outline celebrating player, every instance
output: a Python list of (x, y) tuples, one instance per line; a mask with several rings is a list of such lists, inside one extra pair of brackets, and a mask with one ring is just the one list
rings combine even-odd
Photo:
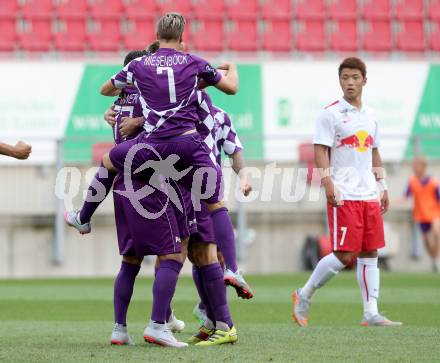
[(413, 209), (413, 218), (419, 224), (423, 237), (426, 249), (432, 261), (432, 267), (434, 272), (440, 272), (440, 259), (439, 255), (440, 249), (440, 194), (438, 181), (427, 174), (427, 160), (422, 156), (418, 156), (413, 161), (413, 167), (414, 175), (410, 178), (405, 195), (408, 198), (412, 197), (414, 202)]
[[(367, 81), (365, 63), (358, 58), (346, 58), (339, 66), (339, 80), (343, 93), (343, 98), (327, 106), (320, 114), (317, 120), (314, 138), (315, 162), (321, 173), (321, 180), (325, 190), (327, 201), (328, 220), (330, 229), (333, 252), (320, 260), (312, 274), (304, 286), (293, 293), (293, 318), (302, 327), (308, 326), (310, 301), (316, 290), (323, 286), (348, 265), (357, 255), (357, 278), (362, 297), (364, 310), (362, 326), (394, 326), (403, 324), (389, 320), (378, 312), (379, 284), (378, 254), (377, 250), (385, 245), (382, 214), (387, 212), (389, 204), (388, 194), (379, 149), (379, 137), (378, 122), (372, 111), (362, 103), (362, 91)], [(381, 189), (380, 204), (378, 200), (376, 181)]]
[[(221, 163), (221, 150), (232, 159), (232, 168), (240, 178), (240, 188), (244, 195), (248, 195), (252, 188), (247, 179), (244, 173), (241, 172), (245, 167), (242, 151), (243, 147), (239, 139), (235, 129), (229, 116), (224, 110), (214, 106), (208, 94), (204, 91), (198, 91), (198, 95), (200, 107), (198, 113), (200, 120), (196, 126), (199, 133), (207, 146), (211, 151), (211, 159), (215, 161), (220, 167)], [(229, 240), (226, 235), (225, 237), (217, 241), (217, 247), (223, 258), (225, 266), (225, 283), (235, 288), (239, 297), (247, 299), (252, 298), (253, 294), (251, 289), (238, 269), (236, 258), (236, 246), (235, 239)], [(205, 232), (212, 229), (211, 222), (207, 208), (202, 205), (202, 210), (195, 213), (199, 232), (197, 235), (190, 238), (190, 251), (191, 249), (191, 241), (197, 240), (202, 241), (209, 241), (209, 233)], [(207, 319), (206, 307), (202, 302), (194, 307), (194, 314), (203, 325)], [(196, 286), (199, 280), (198, 270), (196, 266), (193, 267), (193, 276)]]
[(32, 150), (32, 147), (22, 141), (18, 141), (15, 145), (11, 145), (4, 143), (0, 143), (0, 154), (15, 158), (19, 160), (23, 160), (28, 159), (29, 156)]
[[(157, 35), (161, 48), (154, 54), (135, 59), (101, 88), (101, 94), (111, 95), (130, 84), (134, 84), (139, 91), (144, 116), (146, 120), (144, 127), (149, 134), (140, 136), (133, 140), (126, 141), (116, 146), (103, 157), (103, 165), (109, 173), (122, 172), (127, 164), (127, 155), (131, 155), (131, 173), (145, 170), (146, 162), (157, 161), (157, 154), (163, 161), (178, 154), (174, 170), (185, 175), (179, 181), (198, 198), (196, 207), (200, 207), (200, 200), (208, 205), (215, 231), (233, 235), (233, 227), (227, 210), (221, 202), (221, 170), (214, 164), (195, 129), (197, 118), (197, 89), (199, 80), (203, 80), (209, 85), (213, 85), (225, 93), (234, 94), (238, 86), (238, 76), (236, 66), (232, 64), (225, 64), (221, 68), (228, 71), (224, 77), (205, 61), (193, 55), (180, 52), (185, 21), (181, 15), (173, 13), (164, 15), (158, 22)], [(214, 310), (216, 325), (219, 335), (226, 336), (229, 342), (237, 339), (227, 303), (226, 290), (223, 281), (223, 272), (217, 258), (216, 246), (212, 244), (194, 244), (193, 248), (200, 255), (204, 256), (201, 267), (206, 290)], [(111, 186), (108, 178), (103, 181), (98, 173), (92, 182), (91, 187), (98, 181), (105, 186), (107, 193)], [(85, 202), (82, 212), (91, 215), (96, 207), (95, 202)], [(89, 222), (75, 217), (78, 227)]]
[[(184, 323), (176, 318), (170, 307), (166, 305), (170, 295), (166, 290), (173, 289), (173, 278), (168, 278), (170, 274), (174, 275), (175, 270), (180, 271), (179, 266), (184, 261), (186, 254), (186, 245), (189, 231), (180, 229), (183, 217), (177, 218), (178, 212), (172, 205), (167, 205), (165, 212), (154, 221), (143, 217), (121, 193), (126, 191), (123, 177), (118, 174), (113, 185), (114, 194), (115, 216), (120, 254), (123, 255), (120, 271), (115, 281), (114, 292), (114, 303), (115, 323), (111, 338), (111, 344), (124, 345), (131, 345), (133, 342), (127, 331), (126, 319), (136, 277), (139, 272), (141, 263), (145, 255), (158, 255), (153, 290), (153, 308), (151, 320), (144, 333), (144, 338), (148, 341), (162, 345), (174, 347), (185, 347), (186, 343), (178, 342), (173, 335), (172, 331), (181, 331), (184, 327)], [(114, 104), (115, 119), (107, 118), (112, 126), (116, 144), (135, 137), (143, 130), (142, 126), (144, 120), (137, 90), (132, 85), (123, 89)], [(141, 200), (142, 208), (152, 213), (160, 211), (167, 198), (163, 191), (158, 190)], [(133, 51), (128, 53), (124, 61), (124, 66), (135, 58), (145, 55), (148, 51)], [(133, 189), (138, 190), (145, 186), (146, 181), (141, 179), (132, 179)], [(164, 325), (166, 329), (153, 329), (158, 325)], [(155, 231), (148, 234), (144, 231)]]

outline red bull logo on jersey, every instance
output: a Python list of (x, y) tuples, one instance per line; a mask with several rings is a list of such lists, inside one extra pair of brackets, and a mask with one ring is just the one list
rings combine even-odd
[(359, 152), (364, 152), (368, 151), (372, 147), (374, 143), (374, 139), (366, 130), (361, 130), (350, 136), (340, 139), (337, 148), (345, 146), (345, 147), (352, 148)]

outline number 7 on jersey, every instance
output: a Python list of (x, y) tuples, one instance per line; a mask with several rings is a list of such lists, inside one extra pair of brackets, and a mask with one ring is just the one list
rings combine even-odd
[(168, 83), (170, 99), (170, 103), (174, 103), (178, 100), (176, 100), (176, 95), (175, 82), (173, 69), (170, 67), (157, 67), (157, 74), (159, 75), (163, 73), (163, 70), (167, 72), (168, 79)]

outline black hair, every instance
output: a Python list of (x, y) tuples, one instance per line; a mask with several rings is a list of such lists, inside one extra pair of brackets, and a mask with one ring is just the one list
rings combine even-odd
[(134, 51), (130, 51), (126, 56), (124, 60), (124, 66), (125, 66), (133, 60), (137, 58), (141, 57), (150, 53), (145, 50), (132, 50)]

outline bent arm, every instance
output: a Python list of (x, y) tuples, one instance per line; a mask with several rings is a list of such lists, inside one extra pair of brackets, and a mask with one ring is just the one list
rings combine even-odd
[(223, 74), (219, 82), (214, 86), (219, 90), (229, 95), (235, 95), (238, 91), (238, 72), (236, 64), (230, 63), (219, 66), (219, 69), (227, 70), (226, 74)]
[(108, 80), (107, 82), (103, 84), (100, 90), (100, 94), (106, 96), (117, 96), (120, 94), (121, 90), (121, 89), (116, 87), (111, 80)]

